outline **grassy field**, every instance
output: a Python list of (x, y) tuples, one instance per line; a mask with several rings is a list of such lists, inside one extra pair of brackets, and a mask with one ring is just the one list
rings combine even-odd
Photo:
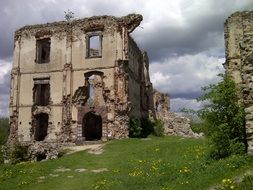
[[(60, 159), (43, 162), (31, 163), (23, 163), (16, 165), (0, 165), (0, 190), (7, 190), (22, 189), (27, 190), (31, 189), (36, 190), (88, 190), (92, 189), (141, 190), (203, 190), (219, 184), (228, 185), (227, 189), (234, 189), (233, 177), (243, 174), (245, 170), (253, 169), (253, 158), (245, 156), (233, 156), (223, 160), (215, 161), (206, 159), (207, 146), (205, 139), (197, 139), (174, 137), (167, 137), (161, 138), (153, 137), (150, 139), (136, 139), (114, 140), (107, 143), (102, 154), (98, 155), (90, 154), (84, 151), (64, 156)], [(252, 186), (252, 177), (240, 184), (240, 189), (249, 190)]]

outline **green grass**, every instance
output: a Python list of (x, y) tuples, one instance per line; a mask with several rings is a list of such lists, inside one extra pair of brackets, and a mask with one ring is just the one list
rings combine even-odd
[[(221, 183), (224, 178), (232, 178), (253, 167), (253, 158), (245, 156), (233, 156), (229, 158), (217, 161), (210, 160), (206, 159), (207, 146), (205, 139), (197, 139), (174, 137), (165, 137), (161, 138), (154, 137), (150, 140), (132, 139), (110, 141), (104, 148), (104, 153), (99, 155), (93, 155), (83, 151), (71, 155), (67, 155), (57, 160), (34, 163), (23, 163), (16, 165), (0, 165), (0, 190), (17, 189), (32, 190), (87, 190), (91, 189), (130, 190), (202, 190)], [(93, 169), (107, 168), (109, 171), (98, 173), (91, 172)], [(67, 168), (71, 171), (61, 172), (55, 172), (54, 170), (61, 167)], [(84, 172), (76, 172), (75, 169), (84, 168), (88, 170)], [(53, 176), (49, 174), (57, 174), (60, 176)], [(43, 175), (45, 179), (41, 179)]]
[(244, 179), (237, 187), (238, 190), (252, 190), (253, 188), (253, 176), (248, 176), (244, 177)]

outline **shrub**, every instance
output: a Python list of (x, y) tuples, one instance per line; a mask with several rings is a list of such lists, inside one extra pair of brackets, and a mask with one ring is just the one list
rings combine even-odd
[(129, 123), (129, 137), (135, 138), (137, 137), (141, 137), (142, 128), (141, 127), (141, 123), (139, 119), (134, 117), (131, 117)]
[(164, 124), (161, 120), (157, 120), (153, 121), (151, 119), (147, 118), (143, 118), (139, 119), (134, 117), (131, 117), (129, 123), (129, 137), (134, 138), (145, 138), (149, 135), (152, 134), (159, 137), (164, 136)]
[(0, 145), (2, 145), (6, 143), (9, 133), (9, 122), (8, 118), (0, 118)]
[(199, 112), (200, 116), (203, 120), (206, 127), (206, 134), (209, 138), (211, 146), (210, 156), (216, 159), (223, 158), (229, 156), (233, 154), (240, 154), (246, 151), (246, 145), (245, 116), (244, 109), (243, 105), (239, 102), (238, 91), (234, 82), (229, 76), (225, 75), (220, 75), (223, 79), (217, 84), (208, 86), (203, 88), (204, 94), (199, 100), (209, 101), (209, 103), (205, 105), (203, 109)]
[(154, 124), (154, 135), (160, 137), (164, 136), (164, 123), (160, 120), (156, 120)]
[(194, 133), (202, 133), (206, 134), (206, 128), (204, 123), (202, 122), (198, 123), (194, 122), (191, 122), (190, 124), (191, 128)]
[(27, 161), (31, 158), (30, 157), (28, 153), (28, 146), (24, 145), (23, 145), (19, 142), (15, 142), (11, 148), (10, 149), (8, 155), (9, 153), (9, 158), (12, 164), (15, 164), (23, 161)]
[(3, 164), (4, 162), (4, 158), (3, 153), (4, 152), (0, 151), (0, 164)]
[(142, 127), (141, 133), (141, 137), (146, 138), (146, 137), (154, 132), (154, 127), (155, 123), (149, 118), (142, 118), (141, 121), (141, 129)]

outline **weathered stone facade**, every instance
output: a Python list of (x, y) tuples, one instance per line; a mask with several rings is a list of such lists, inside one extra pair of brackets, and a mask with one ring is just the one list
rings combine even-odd
[(103, 140), (119, 138), (124, 138), (128, 136), (128, 121), (130, 116), (145, 117), (154, 114), (153, 103), (153, 89), (148, 70), (149, 64), (147, 54), (139, 49), (129, 34), (142, 22), (142, 16), (137, 14), (131, 14), (124, 17), (102, 16), (37, 25), (23, 27), (15, 32), (15, 41), (13, 67), (11, 74), (11, 89), (9, 111), (10, 115), (11, 131), (9, 142), (17, 139), (21, 142), (37, 144), (46, 143), (81, 143), (88, 140)]
[(230, 74), (241, 89), (240, 97), (245, 105), (246, 119), (246, 129), (248, 144), (248, 153), (253, 155), (253, 12), (246, 11), (244, 12), (237, 12), (231, 15), (226, 21), (224, 26), (225, 30), (226, 62), (225, 61), (224, 65), (226, 72)]
[(13, 67), (11, 74), (11, 88), (9, 109), (11, 126), (9, 140), (9, 144), (17, 140), (23, 144), (28, 145), (30, 154), (38, 160), (57, 157), (59, 148), (63, 145), (80, 144), (93, 140), (103, 140), (126, 138), (129, 133), (129, 118), (133, 116), (139, 118), (150, 117), (154, 119), (158, 118), (165, 122), (166, 134), (170, 134), (186, 136), (192, 136), (189, 121), (179, 117), (169, 111), (169, 97), (165, 94), (154, 91), (149, 75), (149, 60), (146, 52), (140, 50), (129, 34), (142, 22), (142, 16), (138, 14), (131, 14), (124, 17), (102, 16), (30, 26), (25, 26), (15, 32), (15, 41)]

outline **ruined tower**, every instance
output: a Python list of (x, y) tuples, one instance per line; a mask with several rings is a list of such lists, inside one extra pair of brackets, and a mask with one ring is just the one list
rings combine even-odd
[(68, 142), (79, 143), (92, 140), (103, 140), (128, 137), (128, 126), (129, 116), (146, 117), (154, 112), (153, 107), (153, 89), (149, 77), (148, 64), (148, 55), (140, 50), (130, 34), (142, 22), (142, 16), (137, 14), (131, 14), (123, 17), (98, 16), (76, 20), (50, 23), (23, 27), (15, 32), (15, 41), (13, 67), (11, 74), (11, 87), (9, 111), (11, 128), (9, 142), (16, 140), (23, 142), (49, 142), (64, 143)]
[(225, 50), (226, 61), (224, 65), (227, 73), (231, 75), (236, 83), (241, 88), (241, 92), (240, 96), (245, 106), (246, 118), (246, 129), (248, 144), (248, 153), (253, 155), (253, 11), (245, 11), (243, 12), (237, 12), (231, 15), (226, 21), (224, 26), (225, 30), (225, 40), (226, 52)]

